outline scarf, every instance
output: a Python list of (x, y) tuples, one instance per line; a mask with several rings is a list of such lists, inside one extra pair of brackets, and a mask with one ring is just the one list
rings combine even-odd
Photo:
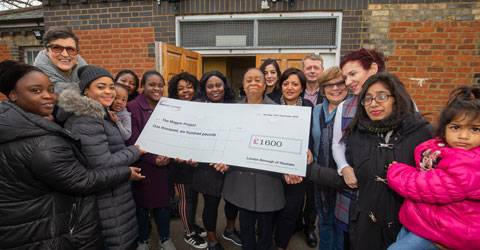
[[(303, 106), (302, 98), (299, 96), (295, 104), (295, 106)], [(282, 96), (280, 98), (280, 104), (283, 105), (289, 105), (286, 102), (286, 101), (282, 93)]]
[(358, 125), (360, 129), (364, 129), (372, 133), (377, 134), (384, 134), (390, 131), (392, 131), (396, 129), (401, 125), (404, 118), (402, 117), (397, 113), (394, 113), (389, 116), (379, 121), (372, 121), (368, 118), (365, 118), (360, 120)]

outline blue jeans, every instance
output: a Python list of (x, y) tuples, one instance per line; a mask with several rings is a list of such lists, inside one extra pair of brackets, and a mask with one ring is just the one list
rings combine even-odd
[[(155, 208), (151, 209), (153, 213), (153, 215), (159, 236), (159, 240), (161, 241), (165, 240), (169, 238), (170, 216), (170, 212), (168, 207), (163, 208)], [(139, 237), (138, 238), (138, 242), (143, 243), (148, 243), (150, 235), (150, 222), (149, 209), (143, 208), (137, 205), (137, 216)]]
[(388, 250), (410, 250), (408, 249), (415, 250), (438, 250), (438, 248), (433, 245), (431, 241), (428, 240), (418, 236), (411, 232), (406, 228), (402, 227), (397, 237), (396, 242), (389, 246)]
[(334, 222), (334, 210), (330, 211), (327, 215), (325, 223), (324, 222), (321, 207), (320, 209), (318, 205), (318, 201), (316, 208), (318, 216), (318, 231), (319, 237), (318, 250), (343, 250), (343, 240), (344, 242), (343, 232)]

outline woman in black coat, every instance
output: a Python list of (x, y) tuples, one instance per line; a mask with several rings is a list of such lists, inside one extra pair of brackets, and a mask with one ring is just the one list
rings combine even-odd
[[(275, 224), (276, 227), (274, 237), (275, 243), (279, 250), (287, 249), (291, 237), (296, 230), (297, 220), (302, 210), (305, 193), (305, 181), (298, 184), (289, 185), (283, 182), (286, 203), (285, 207), (277, 213)], [(305, 106), (313, 108), (313, 104), (308, 100), (303, 98), (302, 95), (306, 87), (306, 78), (303, 72), (296, 68), (289, 68), (283, 72), (279, 80), (280, 89), (282, 94), (274, 101), (282, 105), (288, 105)]]
[(9, 97), (9, 101), (0, 103), (0, 176), (0, 240), (2, 249), (103, 249), (103, 241), (94, 196), (86, 196), (128, 181), (130, 178), (137, 179), (141, 176), (135, 173), (140, 169), (126, 167), (98, 169), (88, 169), (88, 164), (81, 152), (79, 139), (53, 122), (51, 114), (57, 98), (54, 92), (54, 87), (46, 75), (38, 68), (18, 62), (6, 61), (0, 63), (0, 91)]
[[(359, 96), (361, 107), (359, 107), (353, 120), (347, 127), (343, 138), (347, 146), (346, 156), (348, 162), (353, 168), (358, 181), (359, 191), (359, 198), (352, 206), (350, 210), (350, 240), (352, 249), (386, 249), (394, 242), (401, 227), (398, 216), (399, 210), (404, 199), (387, 186), (386, 176), (388, 167), (393, 161), (414, 165), (414, 157), (413, 153), (416, 146), (432, 137), (431, 133), (432, 129), (428, 121), (421, 119), (420, 114), (416, 113), (412, 99), (401, 81), (393, 74), (385, 72), (373, 75), (366, 81)], [(332, 177), (329, 181), (342, 179), (337, 175), (336, 177), (324, 172), (331, 169), (313, 167), (308, 177), (321, 184), (327, 184), (321, 178)]]
[[(94, 168), (116, 168), (130, 165), (137, 161), (144, 152), (134, 145), (126, 147), (122, 136), (115, 122), (113, 122), (108, 114), (107, 109), (112, 103), (116, 93), (114, 86), (113, 78), (109, 72), (103, 68), (91, 65), (80, 67), (78, 71), (80, 82), (80, 90), (73, 88), (66, 89), (59, 95), (59, 106), (62, 110), (57, 113), (57, 118), (65, 122), (63, 126), (81, 139), (82, 149), (90, 165)], [(102, 232), (105, 239), (106, 246), (110, 250), (121, 250), (126, 249), (135, 241), (138, 236), (135, 205), (132, 195), (130, 183), (125, 182), (103, 192), (98, 193), (96, 199), (99, 209)]]
[[(216, 226), (218, 214), (218, 207), (222, 196), (221, 193), (223, 187), (225, 175), (217, 171), (211, 164), (205, 163), (201, 163), (194, 169), (192, 183), (193, 189), (198, 192), (203, 194), (204, 202), (204, 207), (202, 215), (203, 222), (209, 239), (208, 246), (208, 250), (222, 250), (223, 248), (217, 240), (216, 231)], [(234, 103), (234, 93), (230, 83), (226, 77), (221, 72), (215, 71), (211, 71), (204, 74), (199, 84), (199, 88), (200, 98), (196, 101), (211, 103)], [(222, 237), (230, 241), (239, 246), (242, 245), (239, 234), (235, 228), (235, 222), (238, 212), (238, 207), (225, 200), (224, 212), (227, 219), (227, 223)]]
[[(185, 232), (184, 241), (196, 248), (207, 248), (207, 242), (201, 237), (206, 237), (207, 233), (204, 229), (197, 225), (195, 218), (198, 201), (198, 192), (194, 190), (192, 186), (193, 170), (192, 166), (196, 166), (199, 164), (190, 160), (186, 161), (179, 159), (175, 159), (174, 161), (170, 161), (174, 175), (174, 181), (180, 196), (179, 213), (183, 223)], [(198, 94), (198, 85), (199, 83), (196, 77), (186, 72), (182, 72), (172, 77), (168, 84), (168, 97), (185, 101), (193, 101)]]

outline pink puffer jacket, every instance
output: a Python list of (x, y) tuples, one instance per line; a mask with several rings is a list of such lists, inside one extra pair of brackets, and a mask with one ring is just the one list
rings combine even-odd
[(419, 236), (453, 249), (480, 249), (480, 147), (470, 150), (457, 149), (448, 147), (442, 139), (436, 138), (418, 145), (415, 151), (416, 168), (400, 163), (394, 164), (389, 168), (387, 176), (389, 186), (399, 194), (406, 198), (400, 210), (400, 222), (408, 229)]

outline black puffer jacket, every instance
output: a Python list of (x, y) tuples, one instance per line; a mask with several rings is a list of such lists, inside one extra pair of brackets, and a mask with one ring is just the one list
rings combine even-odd
[[(82, 150), (85, 155), (88, 162), (93, 168), (121, 168), (129, 166), (138, 160), (140, 156), (140, 152), (134, 145), (126, 147), (124, 141), (116, 124), (110, 119), (102, 105), (97, 101), (85, 96), (80, 95), (78, 89), (70, 88), (64, 90), (59, 97), (59, 107), (63, 109), (58, 112), (58, 118), (63, 115), (65, 120), (64, 127), (75, 135), (79, 137), (82, 143)], [(110, 250), (125, 250), (135, 241), (138, 235), (137, 231), (136, 210), (130, 187), (130, 183), (124, 182), (108, 190), (98, 193), (96, 198), (102, 227), (102, 232)]]
[(98, 223), (98, 213), (93, 196), (81, 196), (94, 193), (129, 180), (130, 170), (127, 166), (123, 168), (94, 170), (85, 168), (87, 163), (83, 157), (79, 148), (79, 140), (65, 131), (58, 125), (40, 116), (26, 112), (11, 102), (1, 102), (0, 107), (0, 242), (0, 249), (66, 249), (103, 249), (103, 240), (101, 234), (101, 229)]

